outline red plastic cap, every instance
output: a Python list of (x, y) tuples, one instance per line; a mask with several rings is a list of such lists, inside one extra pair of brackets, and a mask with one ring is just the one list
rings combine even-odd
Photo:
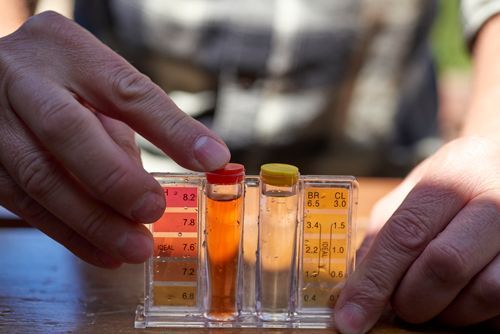
[(243, 181), (245, 174), (245, 169), (242, 164), (232, 163), (227, 163), (223, 168), (211, 172), (207, 172), (206, 175), (208, 183), (213, 184), (235, 184)]

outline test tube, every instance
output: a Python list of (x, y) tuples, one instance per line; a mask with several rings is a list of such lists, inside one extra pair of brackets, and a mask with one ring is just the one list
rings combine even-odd
[(241, 249), (241, 243), (243, 219), (243, 194), (244, 168), (241, 164), (229, 163), (222, 169), (207, 173), (206, 198), (206, 243), (208, 292), (206, 298), (206, 310), (205, 315), (209, 320), (224, 321), (233, 320), (238, 314), (237, 298), (238, 294), (239, 268)]
[(297, 167), (285, 164), (266, 164), (261, 167), (261, 185), (259, 228), (259, 249), (258, 258), (259, 274), (257, 304), (258, 316), (263, 320), (287, 320), (290, 315), (295, 263), (294, 259), (296, 239), (298, 200), (298, 183), (299, 172)]

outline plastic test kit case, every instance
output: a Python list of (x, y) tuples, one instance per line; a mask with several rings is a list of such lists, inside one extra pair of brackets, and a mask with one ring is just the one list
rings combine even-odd
[(161, 173), (154, 175), (164, 189), (166, 200), (166, 212), (156, 223), (149, 225), (154, 238), (154, 254), (146, 263), (144, 304), (139, 305), (136, 312), (135, 327), (261, 327), (284, 328), (321, 328), (334, 327), (332, 310), (346, 276), (354, 269), (355, 247), (355, 235), (354, 217), (357, 204), (357, 182), (353, 176), (300, 176), (296, 167), (282, 164), (263, 165), (259, 176), (245, 176), (243, 166), (238, 164), (228, 164), (225, 169), (210, 173), (175, 174)]

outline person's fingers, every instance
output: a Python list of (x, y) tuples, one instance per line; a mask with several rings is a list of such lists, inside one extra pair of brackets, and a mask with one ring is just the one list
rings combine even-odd
[(189, 169), (198, 170), (213, 170), (221, 167), (230, 160), (229, 150), (219, 137), (200, 123), (191, 118), (181, 111), (164, 92), (147, 77), (140, 73), (121, 57), (100, 42), (88, 32), (62, 16), (52, 13), (45, 13), (29, 20), (21, 29), (21, 36), (31, 36), (35, 34), (48, 34), (58, 37), (50, 41), (58, 47), (68, 50), (58, 72), (65, 72), (64, 77), (57, 76), (60, 84), (65, 86), (94, 108), (110, 117), (124, 121), (164, 151), (181, 165)]
[[(499, 164), (498, 145), (490, 140), (476, 137), (468, 137), (451, 142), (441, 149), (432, 157), (421, 179), (407, 196), (378, 234), (366, 256), (349, 277), (334, 309), (336, 326), (343, 333), (365, 333), (374, 325), (407, 271), (428, 245), (471, 200), (491, 189), (497, 189), (500, 185), (497, 173)], [(433, 291), (422, 291), (422, 293), (433, 293)]]
[(75, 96), (78, 102), (82, 104), (86, 108), (93, 112), (96, 117), (98, 118), (106, 132), (125, 153), (133, 160), (137, 162), (139, 166), (142, 166), (141, 151), (139, 146), (136, 141), (135, 135), (135, 131), (123, 122), (109, 117), (99, 112), (77, 96)]
[[(439, 317), (441, 321), (447, 324), (455, 326), (466, 326), (488, 321), (497, 317), (500, 320), (500, 253), (488, 266), (477, 275), (474, 279), (446, 309)], [(497, 328), (500, 328), (500, 322), (499, 320)], [(498, 244), (498, 237), (496, 241)]]
[[(104, 110), (108, 116), (124, 121), (156, 145), (182, 166), (194, 170), (213, 170), (221, 167), (230, 160), (229, 150), (218, 136), (201, 124), (180, 110), (168, 96), (146, 76), (138, 72), (122, 59), (114, 55), (116, 59), (111, 59), (111, 54), (103, 53), (101, 61), (97, 64), (102, 64), (103, 68), (95, 68), (96, 74), (101, 77), (97, 84), (89, 85), (80, 78), (75, 78), (75, 82), (80, 85), (73, 89), (78, 89), (86, 100), (100, 110)], [(107, 73), (102, 71), (108, 69)], [(100, 97), (104, 93), (104, 98)]]
[(436, 184), (420, 182), (408, 195), (404, 202), (396, 211), (378, 234), (372, 246), (365, 257), (348, 280), (340, 296), (335, 309), (335, 316), (336, 324), (342, 333), (364, 333), (376, 322), (405, 272), (432, 239), (438, 234), (463, 206), (464, 199), (456, 192)]
[[(447, 226), (445, 230), (433, 239), (407, 271), (394, 294), (392, 301), (392, 307), (399, 316), (406, 321), (413, 323), (420, 323), (430, 320), (440, 313), (457, 297), (472, 278), (491, 262), (500, 251), (500, 226), (498, 218), (500, 203), (490, 194), (485, 194), (476, 197), (468, 203), (466, 207), (459, 212)], [(476, 312), (469, 312), (470, 317), (460, 318), (464, 321), (476, 318), (472, 315), (480, 310), (476, 308)], [(500, 285), (500, 275), (498, 279)]]
[(135, 139), (135, 132), (126, 124), (120, 121), (106, 116), (100, 113), (95, 113), (96, 116), (100, 121), (105, 130), (118, 146), (132, 159), (137, 162), (138, 166), (142, 166), (141, 154), (140, 149)]
[(113, 268), (120, 266), (122, 262), (110, 256), (103, 252), (83, 238), (46, 210), (35, 201), (28, 196), (10, 177), (0, 165), (0, 203), (8, 209), (15, 213), (31, 225), (39, 229), (50, 237), (64, 246), (80, 258), (89, 263), (100, 267)]
[(371, 246), (376, 236), (376, 235), (398, 207), (414, 186), (419, 182), (427, 167), (428, 163), (425, 161), (419, 165), (396, 187), (376, 203), (372, 209), (367, 230), (362, 243), (356, 253), (356, 263), (361, 263)]
[(152, 176), (141, 167), (111, 138), (96, 115), (84, 107), (67, 91), (42, 78), (34, 81), (32, 76), (27, 77), (19, 76), (10, 86), (8, 93), (13, 109), (54, 157), (63, 164), (68, 171), (81, 181), (82, 185), (97, 198), (115, 208), (118, 212), (131, 219), (144, 223), (148, 223), (157, 219), (164, 211), (164, 198), (162, 189)]
[(107, 206), (94, 199), (75, 182), (70, 174), (61, 169), (60, 165), (41, 147), (37, 143), (25, 127), (16, 120), (15, 115), (3, 112), (3, 118), (0, 122), (0, 132), (7, 135), (0, 138), (0, 163), (20, 188), (42, 206), (70, 228), (101, 250), (119, 261), (134, 263), (144, 262), (152, 254), (152, 237), (146, 227), (128, 220)]

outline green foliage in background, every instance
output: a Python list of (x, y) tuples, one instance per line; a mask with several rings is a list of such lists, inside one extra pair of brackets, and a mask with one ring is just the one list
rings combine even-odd
[(433, 29), (431, 37), (431, 44), (436, 60), (439, 72), (458, 70), (466, 71), (470, 69), (470, 56), (466, 47), (462, 32), (461, 20), (459, 6), (460, 0), (439, 0), (439, 11)]

